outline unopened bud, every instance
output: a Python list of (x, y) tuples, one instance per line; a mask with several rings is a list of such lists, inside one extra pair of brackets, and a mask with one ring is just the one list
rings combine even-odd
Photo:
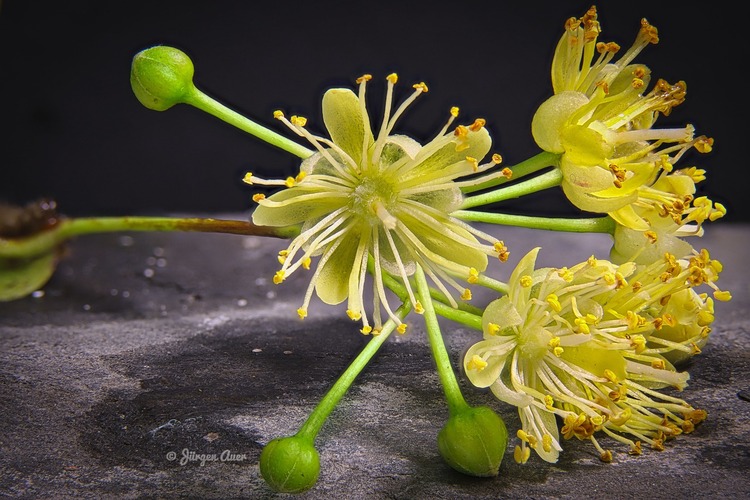
[(491, 409), (487, 407), (472, 407), (451, 416), (438, 435), (438, 445), (441, 456), (453, 469), (468, 475), (480, 477), (486, 477), (497, 476), (507, 445), (507, 429), (502, 419)]
[(307, 490), (316, 484), (320, 471), (319, 454), (310, 441), (298, 436), (291, 436), (272, 440), (263, 449), (260, 456), (259, 466), (261, 474), (269, 486), (278, 492), (287, 493), (299, 493)]
[(193, 79), (194, 71), (193, 63), (185, 53), (173, 47), (159, 45), (144, 50), (135, 55), (132, 62), (130, 82), (135, 95), (144, 106), (150, 109), (158, 111), (164, 111), (176, 104), (184, 102), (188, 96), (194, 89)]

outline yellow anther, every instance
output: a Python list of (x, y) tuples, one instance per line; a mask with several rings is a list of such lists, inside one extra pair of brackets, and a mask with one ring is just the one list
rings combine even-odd
[(371, 333), (372, 331), (372, 327), (368, 325), (366, 326), (362, 326), (364, 327), (360, 329), (360, 331), (362, 334), (367, 335)]
[(602, 462), (608, 463), (612, 462), (613, 458), (612, 452), (610, 450), (606, 450), (600, 454), (600, 458)]
[(632, 87), (635, 89), (639, 89), (643, 87), (644, 86), (644, 82), (642, 79), (638, 78), (634, 78), (631, 83)]
[(405, 334), (407, 328), (407, 324), (403, 323), (402, 323), (398, 325), (397, 329), (396, 329), (399, 334)]
[(466, 288), (465, 288), (461, 296), (461, 299), (465, 301), (468, 301), (472, 299), (472, 294), (470, 289)]
[[(495, 164), (501, 164), (503, 160), (502, 156), (501, 155), (497, 153), (493, 153), (491, 159), (491, 161)], [(511, 170), (509, 169), (508, 169), (509, 171)]]
[(487, 333), (492, 336), (497, 336), (501, 331), (501, 330), (500, 326), (494, 323), (490, 322), (487, 326)]
[(604, 273), (602, 277), (605, 282), (609, 285), (614, 285), (616, 281), (615, 277), (612, 273), (608, 272)]
[(361, 318), (361, 314), (360, 312), (351, 310), (352, 309), (347, 309), (346, 312), (347, 316), (353, 321), (359, 321)]
[(455, 106), (454, 106), (450, 108), (450, 113), (454, 118), (458, 116), (459, 112), (459, 108)]
[(371, 334), (374, 336), (377, 336), (381, 334), (383, 329), (378, 327), (371, 330)]
[(294, 115), (290, 118), (291, 123), (296, 126), (303, 127), (306, 125), (307, 121), (306, 117)]
[(555, 312), (559, 312), (562, 310), (562, 306), (557, 295), (553, 294), (551, 294), (547, 296), (546, 301)]
[(554, 407), (554, 399), (551, 395), (547, 394), (544, 398), (545, 405), (548, 410), (552, 410)]
[(702, 310), (697, 315), (697, 324), (700, 326), (706, 326), (714, 322), (714, 315), (708, 311)]
[(278, 262), (283, 265), (284, 264), (286, 260), (286, 256), (284, 255), (279, 254), (277, 257)]
[(300, 171), (295, 178), (296, 183), (300, 183), (307, 175), (307, 173), (303, 171)]
[(713, 297), (718, 300), (723, 302), (730, 301), (732, 297), (731, 293), (728, 291), (722, 291), (718, 290), (713, 292)]
[(471, 284), (474, 284), (478, 282), (479, 278), (479, 273), (477, 269), (472, 267), (469, 270), (469, 275), (467, 278), (467, 282)]
[(574, 280), (573, 279), (573, 273), (566, 267), (561, 267), (561, 268), (557, 270), (557, 275), (569, 283)]
[(285, 180), (285, 185), (287, 188), (291, 188), (296, 185), (296, 182), (295, 178), (290, 176)]
[(423, 82), (419, 82), (421, 83), (414, 84), (413, 87), (416, 90), (420, 91), (424, 93), (428, 92), (428, 88), (426, 84)]
[(548, 434), (544, 434), (542, 438), (542, 442), (543, 450), (548, 453), (551, 452), (552, 448), (552, 439), (551, 435)]
[(691, 354), (693, 355), (697, 355), (702, 353), (702, 351), (698, 345), (694, 343), (691, 343)]
[(523, 429), (519, 429), (516, 434), (518, 438), (519, 439), (524, 442), (529, 442), (529, 434), (525, 431)]
[(655, 369), (665, 369), (666, 367), (664, 360), (660, 359), (655, 359), (651, 361), (651, 367)]
[(278, 252), (278, 255), (284, 257), (288, 256), (289, 252), (289, 251), (285, 249)]
[(604, 377), (608, 380), (613, 383), (617, 383), (618, 379), (616, 374), (610, 369), (605, 369), (604, 372)]
[(285, 277), (285, 274), (283, 270), (281, 270), (276, 272), (273, 278), (273, 283), (275, 284), (279, 284), (284, 281)]
[(519, 279), (520, 284), (523, 288), (527, 288), (532, 286), (533, 282), (532, 277), (528, 275), (524, 275)]
[(386, 78), (386, 80), (390, 83), (394, 85), (397, 83), (398, 79), (398, 75), (395, 73), (390, 73)]
[(585, 318), (580, 317), (575, 319), (574, 323), (578, 326), (579, 330), (579, 333), (586, 334), (590, 334), (590, 328)]
[(483, 359), (479, 355), (474, 355), (467, 364), (467, 369), (470, 370), (482, 371), (489, 364)]
[(284, 117), (284, 113), (280, 110), (275, 110), (273, 113), (273, 118), (278, 119), (280, 119)]
[(302, 261), (302, 266), (305, 270), (309, 270), (311, 266), (311, 263), (312, 261), (310, 257), (305, 257)]
[(423, 306), (420, 301), (416, 301), (416, 302), (414, 305), (414, 309), (415, 313), (420, 314), (424, 314), (425, 311)]
[(266, 198), (265, 194), (261, 193), (257, 193), (252, 196), (252, 200), (257, 203), (265, 199)]
[(703, 137), (697, 139), (694, 145), (695, 149), (702, 153), (708, 153), (712, 151), (714, 140), (713, 138)]
[(507, 179), (511, 179), (513, 175), (513, 173), (511, 169), (507, 167), (500, 171), (501, 175)]
[(635, 441), (631, 446), (631, 448), (629, 452), (627, 452), (631, 455), (638, 456), (642, 454), (641, 442), (639, 441)]
[(550, 348), (555, 348), (559, 346), (560, 344), (560, 340), (561, 340), (559, 336), (554, 336), (556, 337), (552, 337), (549, 341), (548, 344)]
[(249, 185), (253, 185), (253, 181), (252, 179), (253, 175), (251, 172), (247, 172), (244, 176), (242, 180), (243, 180), (243, 182)]
[(528, 441), (528, 443), (531, 448), (536, 449), (536, 448), (538, 444), (538, 439), (533, 435), (529, 434), (527, 435)]
[(636, 281), (631, 284), (633, 291), (637, 293), (642, 287), (642, 283), (640, 281)]
[(587, 260), (587, 264), (592, 267), (596, 267), (598, 265), (598, 261), (594, 255), (591, 255)]
[(553, 352), (556, 357), (561, 357), (564, 351), (564, 349), (563, 348), (558, 346), (553, 349)]
[(530, 457), (531, 450), (529, 448), (516, 445), (513, 456), (516, 463), (521, 464), (525, 464)]
[(644, 236), (648, 239), (650, 243), (655, 244), (658, 240), (658, 236), (656, 232), (649, 230), (644, 232)]
[(358, 84), (369, 81), (372, 79), (372, 75), (370, 74), (364, 74), (355, 80), (356, 83)]
[(486, 124), (486, 120), (482, 118), (477, 118), (469, 127), (470, 131), (476, 132), (482, 129)]
[(307, 309), (303, 308), (299, 308), (298, 310), (297, 308), (297, 313), (300, 319), (303, 319), (308, 316)]
[(590, 418), (592, 424), (598, 427), (599, 426), (603, 425), (605, 418), (601, 415), (596, 415)]
[(468, 128), (462, 125), (458, 125), (454, 131), (454, 135), (460, 139), (466, 138), (468, 134)]
[(479, 168), (478, 160), (477, 159), (473, 157), (467, 156), (465, 159), (468, 163), (472, 165), (473, 172), (477, 172)]
[(646, 348), (646, 340), (643, 335), (637, 334), (639, 335), (634, 335), (630, 337), (631, 343), (631, 348), (632, 346), (637, 354), (641, 354)]

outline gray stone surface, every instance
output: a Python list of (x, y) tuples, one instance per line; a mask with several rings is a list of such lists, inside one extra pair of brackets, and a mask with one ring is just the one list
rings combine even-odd
[[(318, 400), (367, 341), (342, 311), (316, 302), (303, 323), (295, 315), (307, 279), (301, 272), (277, 287), (270, 282), (282, 241), (254, 237), (196, 234), (132, 233), (81, 237), (69, 245), (69, 253), (42, 295), (0, 305), (0, 493), (24, 498), (280, 498), (264, 484), (257, 467), (260, 450), (271, 438), (294, 433)], [(448, 415), (419, 317), (411, 317), (407, 335), (391, 337), (326, 422), (317, 440), (322, 466), (318, 486), (298, 498), (649, 498), (746, 498), (750, 493), (750, 402), (739, 397), (750, 391), (750, 273), (744, 259), (750, 246), (750, 225), (710, 225), (701, 243), (726, 265), (720, 284), (733, 292), (734, 301), (717, 305), (717, 320), (708, 346), (687, 366), (693, 378), (681, 396), (710, 415), (693, 433), (670, 441), (663, 452), (648, 450), (636, 458), (615, 443), (601, 439), (615, 454), (612, 464), (603, 464), (589, 442), (567, 441), (558, 464), (547, 464), (534, 457), (523, 467), (512, 460), (512, 438), (498, 478), (482, 479), (461, 476), (442, 462), (436, 447), (436, 435)], [(510, 245), (511, 261), (497, 270), (504, 279), (516, 261), (533, 246), (542, 246), (540, 265), (570, 265), (593, 254), (605, 258), (609, 245), (608, 237), (549, 233), (509, 228), (490, 228)], [(462, 382), (468, 401), (495, 407), (513, 433), (518, 426), (516, 411)], [(444, 332), (454, 363), (478, 333), (445, 321)], [(219, 454), (218, 461), (179, 463), (184, 448), (198, 454)], [(220, 460), (224, 449), (236, 460)]]

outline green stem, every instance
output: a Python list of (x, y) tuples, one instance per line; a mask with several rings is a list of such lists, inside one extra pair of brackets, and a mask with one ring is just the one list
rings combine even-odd
[(479, 184), (473, 185), (468, 185), (461, 188), (462, 192), (469, 193), (478, 191), (504, 184), (508, 182), (517, 180), (545, 168), (557, 165), (560, 155), (556, 153), (542, 152), (509, 168), (512, 172), (511, 178), (500, 176), (493, 178)]
[[(374, 335), (365, 347), (343, 373), (322, 399), (296, 434), (296, 436), (313, 441), (327, 418), (353, 383), (356, 378), (392, 332), (398, 326), (391, 318), (385, 324), (380, 334)], [(399, 318), (403, 318), (411, 311), (411, 304), (405, 302), (395, 313)]]
[(227, 220), (208, 218), (139, 217), (120, 217), (80, 218), (64, 219), (52, 228), (26, 238), (8, 239), (0, 239), (0, 257), (21, 258), (34, 256), (50, 251), (71, 237), (88, 234), (127, 231), (187, 231), (251, 235), (285, 238), (293, 237), (298, 231), (296, 227), (281, 228), (258, 226), (248, 221)]
[(514, 226), (555, 231), (594, 233), (606, 233), (613, 234), (616, 224), (609, 216), (590, 218), (554, 218), (481, 212), (477, 211), (458, 210), (450, 215), (465, 221), (482, 222), (501, 225)]
[(516, 198), (559, 185), (562, 180), (562, 174), (559, 168), (555, 169), (522, 182), (497, 190), (466, 198), (460, 208), (465, 209), (481, 205), (485, 205)]
[(212, 115), (260, 139), (281, 149), (304, 159), (312, 155), (314, 151), (310, 150), (268, 128), (256, 123), (234, 111), (210, 97), (194, 86), (192, 91), (186, 96), (184, 102)]
[(436, 363), (438, 375), (444, 391), (448, 405), (450, 414), (454, 415), (469, 408), (461, 392), (446, 349), (442, 336), (424, 272), (421, 266), (417, 265), (415, 276), (418, 293), (423, 304), (425, 324), (433, 357)]

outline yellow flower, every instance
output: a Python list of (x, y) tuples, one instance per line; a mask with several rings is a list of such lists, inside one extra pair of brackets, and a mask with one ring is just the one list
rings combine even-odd
[[(365, 90), (369, 75), (360, 78), (358, 95), (348, 89), (331, 89), (324, 94), (322, 105), (323, 117), (330, 139), (308, 132), (305, 118), (293, 116), (288, 120), (280, 110), (273, 115), (312, 144), (317, 152), (302, 162), (299, 175), (278, 181), (267, 181), (248, 174), (244, 181), (254, 184), (283, 186), (287, 188), (268, 197), (255, 196), (259, 205), (253, 213), (253, 222), (259, 225), (278, 226), (302, 225), (300, 233), (280, 255), (281, 269), (275, 274), (274, 282), (280, 283), (301, 267), (310, 267), (312, 257), (319, 257), (299, 313), (304, 318), (314, 291), (324, 303), (337, 304), (347, 300), (347, 313), (351, 319), (363, 321), (363, 333), (376, 332), (382, 327), (381, 309), (394, 320), (399, 321), (389, 305), (383, 280), (386, 273), (402, 280), (414, 310), (422, 310), (413, 293), (409, 279), (418, 264), (456, 308), (455, 294), (468, 298), (464, 281), (475, 282), (479, 273), (487, 269), (488, 255), (498, 257), (506, 251), (502, 243), (449, 215), (461, 205), (462, 195), (455, 179), (487, 170), (497, 163), (497, 154), (487, 164), (479, 164), (491, 148), (491, 140), (483, 119), (449, 129), (459, 110), (453, 107), (448, 122), (435, 138), (423, 146), (407, 136), (392, 134), (395, 123), (410, 103), (428, 89), (424, 83), (414, 84), (414, 93), (396, 109), (392, 111), (393, 91), (398, 76), (390, 74), (388, 80), (384, 117), (376, 135), (372, 130), (365, 102)], [(374, 321), (372, 326), (363, 305), (368, 258), (372, 258)]]
[(661, 174), (671, 171), (673, 164), (694, 145), (700, 152), (710, 150), (710, 139), (694, 136), (693, 125), (672, 129), (652, 129), (659, 114), (667, 115), (685, 99), (686, 87), (684, 81), (672, 85), (660, 78), (649, 92), (645, 93), (651, 80), (649, 67), (631, 62), (647, 45), (659, 42), (657, 29), (644, 19), (633, 46), (615, 61), (615, 55), (621, 50), (617, 44), (597, 41), (601, 30), (594, 6), (581, 19), (568, 19), (562, 37), (556, 49), (551, 70), (554, 94), (538, 108), (532, 123), (532, 133), (538, 145), (546, 151), (561, 154), (560, 167), (563, 177), (562, 188), (571, 202), (582, 210), (608, 214), (623, 226), (642, 231), (650, 229), (648, 223), (634, 212), (634, 207), (650, 197), (639, 188), (653, 185)]
[[(656, 390), (669, 386), (679, 389), (686, 387), (689, 376), (686, 372), (677, 372), (666, 356), (670, 353), (692, 349), (692, 339), (659, 337), (655, 333), (668, 322), (676, 326), (687, 318), (693, 319), (705, 313), (709, 305), (705, 300), (684, 305), (694, 299), (693, 288), (702, 284), (714, 285), (720, 267), (703, 252), (686, 261), (667, 255), (647, 267), (629, 263), (620, 266), (593, 258), (567, 269), (534, 269), (538, 249), (534, 249), (521, 260), (511, 276), (509, 294), (489, 304), (483, 316), (484, 339), (468, 349), (464, 361), (465, 373), (476, 387), (489, 387), (498, 399), (518, 407), (522, 429), (517, 433), (521, 443), (515, 454), (518, 461), (525, 462), (529, 456), (528, 445), (545, 461), (556, 462), (562, 449), (559, 437), (591, 440), (605, 462), (611, 460), (611, 453), (603, 448), (594, 436), (600, 432), (630, 446), (633, 452), (640, 452), (641, 441), (659, 450), (666, 439), (693, 428), (706, 414), (680, 399)], [(565, 424), (558, 430), (557, 416)]]

